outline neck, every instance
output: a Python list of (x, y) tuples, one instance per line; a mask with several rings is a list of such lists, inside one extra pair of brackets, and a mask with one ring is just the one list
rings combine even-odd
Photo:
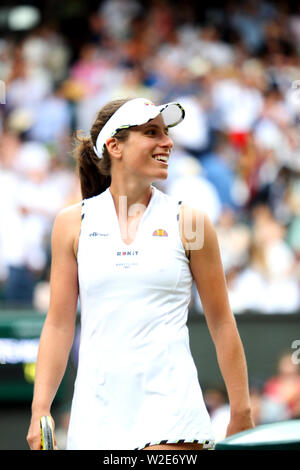
[(138, 204), (142, 205), (146, 208), (151, 198), (152, 193), (152, 189), (150, 184), (143, 185), (135, 183), (128, 181), (117, 182), (112, 179), (111, 184), (109, 189), (113, 198), (116, 210), (117, 215), (119, 215), (121, 203), (122, 204), (126, 203), (127, 209), (127, 216), (132, 205)]

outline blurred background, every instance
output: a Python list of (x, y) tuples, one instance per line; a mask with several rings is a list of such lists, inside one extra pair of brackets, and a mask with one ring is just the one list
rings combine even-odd
[[(3, 1), (0, 8), (0, 370), (0, 449), (27, 449), (26, 435), (30, 419), (30, 408), (39, 335), (47, 312), (49, 297), (50, 238), (54, 217), (61, 208), (79, 201), (81, 197), (72, 151), (74, 130), (80, 129), (87, 133), (98, 109), (110, 99), (144, 96), (158, 103), (179, 100), (186, 110), (186, 119), (170, 133), (175, 143), (170, 163), (168, 181), (154, 183), (158, 188), (175, 197), (197, 205), (207, 212), (217, 230), (230, 301), (243, 341), (248, 362), (251, 397), (256, 423), (261, 424), (300, 417), (300, 192), (300, 6), (290, 1), (222, 1), (198, 2), (189, 0), (108, 0), (87, 2), (82, 0)], [(224, 385), (219, 373), (198, 294), (195, 289), (189, 319), (191, 346), (207, 406), (211, 415), (217, 439), (224, 438), (229, 412)], [(59, 447), (64, 448), (73, 383), (76, 372), (80, 319), (78, 311), (77, 332), (67, 371), (53, 406)]]

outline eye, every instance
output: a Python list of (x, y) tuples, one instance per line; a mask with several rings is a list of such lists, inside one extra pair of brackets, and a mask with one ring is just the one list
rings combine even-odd
[(167, 129), (163, 131), (159, 129), (154, 128), (150, 128), (145, 131), (146, 136), (147, 135), (154, 136), (160, 135), (158, 134), (163, 134), (168, 136), (169, 135), (168, 130), (169, 129)]
[(156, 129), (148, 129), (146, 132), (147, 135), (156, 135), (157, 131)]

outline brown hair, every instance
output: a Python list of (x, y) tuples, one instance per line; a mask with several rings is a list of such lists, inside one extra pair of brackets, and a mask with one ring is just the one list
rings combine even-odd
[[(103, 158), (99, 159), (92, 148), (96, 145), (96, 141), (99, 133), (111, 116), (125, 103), (130, 99), (121, 99), (109, 102), (99, 111), (95, 120), (90, 130), (90, 136), (80, 137), (76, 131), (75, 138), (79, 142), (74, 152), (76, 160), (77, 171), (79, 176), (82, 195), (83, 199), (89, 198), (104, 192), (110, 186), (111, 180), (111, 161), (110, 156), (106, 148), (103, 153)], [(128, 138), (129, 132), (127, 128), (116, 133), (115, 137), (120, 140), (124, 141)]]

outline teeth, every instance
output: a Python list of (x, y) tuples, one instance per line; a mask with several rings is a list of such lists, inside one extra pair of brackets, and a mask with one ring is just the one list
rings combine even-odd
[(168, 157), (163, 155), (155, 155), (153, 158), (156, 160), (166, 162), (168, 161)]

